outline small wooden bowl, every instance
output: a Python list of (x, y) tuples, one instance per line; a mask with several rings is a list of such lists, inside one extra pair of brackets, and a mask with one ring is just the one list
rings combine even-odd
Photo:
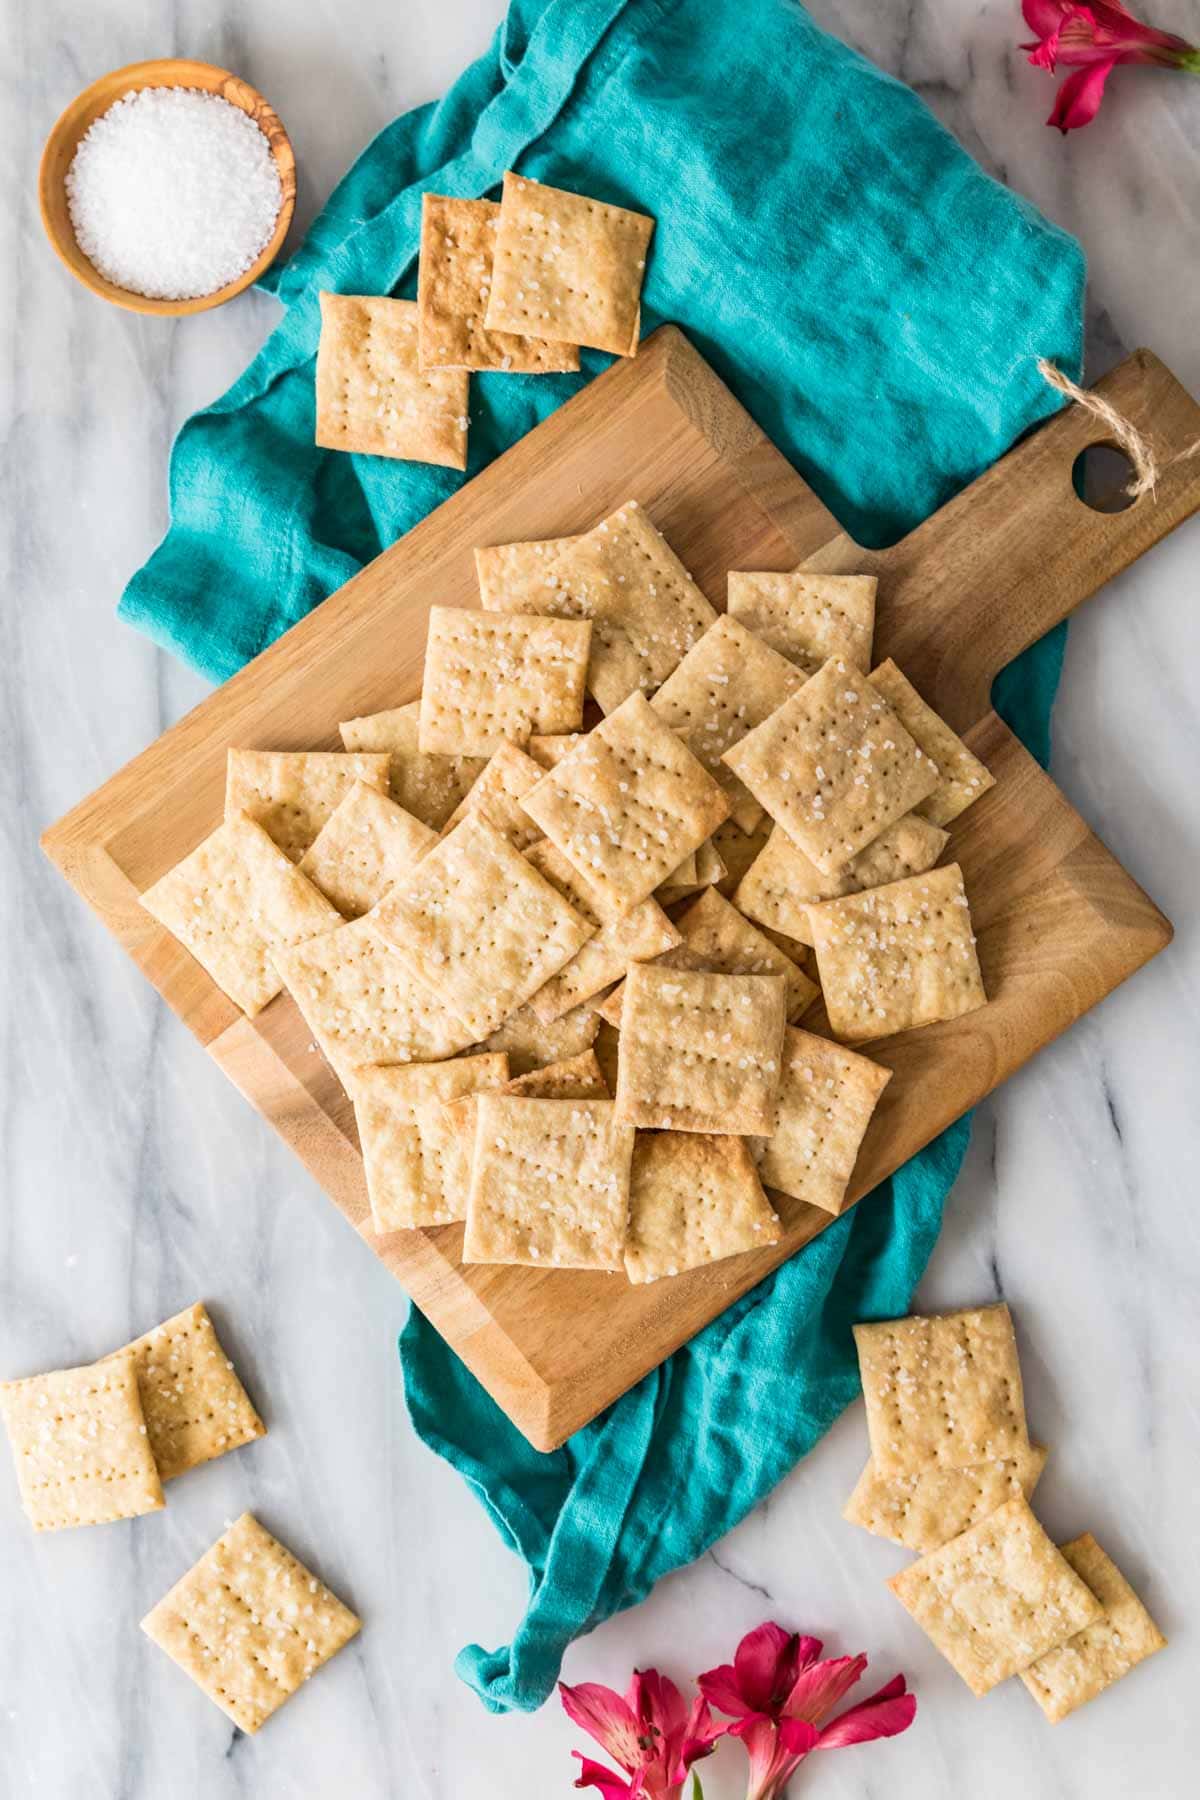
[[(86, 88), (63, 112), (47, 139), (39, 168), (39, 198), (42, 220), (54, 249), (73, 275), (94, 293), (122, 307), (144, 314), (182, 315), (206, 310), (224, 303), (256, 281), (273, 262), (283, 244), (294, 209), (296, 185), (295, 156), (282, 123), (260, 93), (228, 71), (202, 62), (176, 59), (160, 59), (128, 65), (103, 76)], [(80, 139), (96, 120), (127, 93), (149, 87), (185, 87), (217, 94), (249, 115), (267, 138), (281, 181), (282, 201), (273, 235), (253, 264), (235, 280), (209, 294), (181, 300), (151, 298), (123, 289), (105, 279), (79, 247), (70, 218), (64, 181)]]

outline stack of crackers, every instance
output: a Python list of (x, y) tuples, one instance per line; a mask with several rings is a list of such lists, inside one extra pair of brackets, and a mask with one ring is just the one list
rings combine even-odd
[(464, 1260), (622, 1271), (639, 1283), (777, 1242), (801, 1204), (838, 1214), (889, 1070), (859, 1053), (859, 1044), (959, 1015), (986, 1002), (960, 869), (939, 861), (953, 819), (992, 784), (988, 772), (889, 661), (870, 672), (876, 582), (862, 575), (732, 572), (727, 612), (719, 614), (639, 504), (631, 500), (582, 535), (478, 548), (479, 610), (432, 606), (420, 700), (341, 724), (343, 752), (229, 751), (224, 824), (141, 898), (248, 1014), (286, 987), (355, 1105), (376, 1232), (465, 1223)]
[(417, 301), (323, 292), (316, 376), (316, 442), (325, 448), (467, 468), (470, 371), (535, 375), (578, 370), (581, 345), (625, 356), (636, 355), (640, 333), (640, 296), (654, 220), (647, 215), (508, 173), (504, 177), (502, 201), (424, 195)]
[(922, 1554), (888, 1583), (891, 1589), (977, 1696), (1017, 1674), (1052, 1723), (1063, 1719), (1165, 1644), (1164, 1638), (1120, 1572), (1089, 1533), (1056, 1548), (1028, 1505), (1048, 1454), (1028, 1438), (1021, 1376), (1010, 1310), (1002, 1304), (945, 1315), (855, 1326), (872, 1455), (845, 1508), (846, 1519)]

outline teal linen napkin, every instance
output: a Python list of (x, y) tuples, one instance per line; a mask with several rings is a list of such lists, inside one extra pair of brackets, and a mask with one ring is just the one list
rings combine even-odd
[[(287, 308), (284, 320), (233, 390), (183, 427), (171, 456), (171, 531), (122, 598), (120, 614), (215, 679), (224, 679), (462, 484), (448, 471), (317, 451), (312, 442), (317, 290), (414, 293), (422, 189), (474, 196), (494, 191), (506, 167), (653, 213), (658, 221), (644, 293), (644, 329), (676, 320), (859, 542), (884, 545), (913, 527), (1059, 404), (1033, 368), (1040, 354), (1079, 376), (1083, 263), (1079, 247), (975, 167), (911, 92), (822, 33), (787, 0), (515, 0), (490, 51), (438, 103), (397, 119), (362, 155), (289, 263), (268, 282)], [(969, 1133), (963, 1120), (552, 1456), (535, 1454), (414, 1308), (400, 1342), (407, 1398), (417, 1432), (464, 1475), (530, 1573), (530, 1601), (509, 1647), (463, 1651), (458, 1670), (493, 1710), (534, 1708), (548, 1696), (569, 1641), (646, 1594), (658, 1577), (696, 1557), (747, 1513), (815, 1442), (858, 1391), (851, 1322), (905, 1311), (930, 1254)], [(586, 383), (609, 359), (587, 352), (579, 376), (472, 378), (469, 477)], [(1064, 637), (1058, 632), (1018, 660), (996, 684), (1000, 712), (1043, 760)]]

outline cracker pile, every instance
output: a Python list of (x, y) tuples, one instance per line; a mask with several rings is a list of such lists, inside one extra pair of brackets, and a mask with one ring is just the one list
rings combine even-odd
[(473, 370), (534, 375), (578, 371), (581, 345), (624, 356), (636, 355), (640, 333), (640, 296), (654, 220), (650, 216), (507, 172), (501, 202), (424, 194), (417, 300), (323, 292), (316, 374), (316, 443), (325, 448), (436, 464), (462, 471), (467, 467), (470, 374)]
[[(731, 572), (728, 612), (719, 613), (639, 504), (631, 499), (580, 535), (476, 548), (481, 608), (431, 607), (420, 699), (342, 724), (343, 752), (229, 750), (224, 824), (142, 897), (236, 1003), (253, 1013), (285, 986), (354, 1105), (375, 1232), (464, 1225), (464, 1261), (620, 1271), (639, 1284), (779, 1241), (804, 1204), (835, 1216), (845, 1205), (860, 1147), (891, 1074), (857, 1047), (986, 1003), (961, 869), (942, 858), (952, 821), (992, 783), (988, 771), (889, 661), (870, 672), (876, 581), (868, 576)], [(491, 329), (511, 330), (515, 289), (496, 278), (509, 311), (437, 338), (479, 358), (497, 354)], [(575, 1065), (596, 1048), (602, 1065), (580, 1087)], [(453, 208), (427, 207), (444, 248)], [(508, 240), (502, 208), (495, 222), (497, 268)], [(521, 353), (540, 368), (556, 338)], [(569, 292), (561, 316), (581, 323)]]
[(1064, 1718), (1166, 1643), (1134, 1592), (1089, 1533), (1056, 1548), (1028, 1506), (1048, 1453), (1029, 1441), (1017, 1349), (1009, 1308), (1000, 1304), (933, 1317), (916, 1317), (855, 1327), (871, 1455), (843, 1513), (850, 1522), (922, 1554), (887, 1583), (977, 1697), (1017, 1674), (1052, 1723)]

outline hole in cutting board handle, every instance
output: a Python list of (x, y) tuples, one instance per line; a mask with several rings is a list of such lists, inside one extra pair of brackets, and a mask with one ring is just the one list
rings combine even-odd
[(1125, 490), (1134, 477), (1133, 465), (1124, 450), (1111, 442), (1099, 442), (1086, 447), (1076, 458), (1072, 468), (1072, 484), (1075, 494), (1090, 510), (1104, 514), (1115, 514), (1127, 510), (1136, 502)]

